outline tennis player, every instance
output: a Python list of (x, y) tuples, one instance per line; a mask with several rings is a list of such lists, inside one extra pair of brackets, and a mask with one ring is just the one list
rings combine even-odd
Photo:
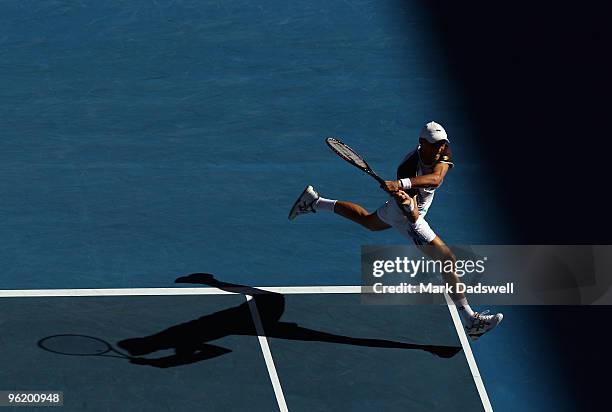
[[(382, 231), (392, 227), (398, 230), (402, 235), (411, 240), (427, 255), (438, 260), (455, 262), (456, 258), (450, 249), (432, 229), (425, 218), (433, 200), (436, 189), (440, 187), (449, 169), (453, 167), (453, 163), (449, 140), (446, 132), (440, 124), (432, 121), (426, 124), (420, 132), (418, 146), (404, 157), (397, 170), (397, 180), (384, 182), (382, 186), (389, 194), (391, 198), (374, 212), (370, 213), (360, 205), (352, 202), (328, 199), (320, 196), (312, 186), (308, 186), (296, 201), (289, 214), (289, 219), (293, 220), (299, 215), (318, 212), (332, 212), (355, 222), (372, 231)], [(479, 313), (473, 311), (463, 293), (455, 293), (450, 295), (457, 307), (467, 334), (474, 340), (496, 327), (504, 318), (501, 313), (491, 315), (486, 311)], [(455, 272), (443, 273), (444, 281), (455, 288), (459, 280)]]

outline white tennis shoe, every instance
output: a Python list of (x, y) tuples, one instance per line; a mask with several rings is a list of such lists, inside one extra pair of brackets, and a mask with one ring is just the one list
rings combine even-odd
[(313, 207), (315, 203), (319, 198), (319, 195), (311, 185), (306, 187), (306, 188), (299, 197), (294, 204), (289, 214), (288, 219), (291, 220), (295, 219), (298, 215), (310, 213), (316, 213)]
[(469, 337), (473, 340), (476, 340), (486, 333), (490, 331), (498, 325), (503, 319), (503, 314), (499, 313), (492, 315), (488, 315), (489, 311), (487, 310), (480, 313), (475, 313), (470, 326), (465, 326), (466, 332)]

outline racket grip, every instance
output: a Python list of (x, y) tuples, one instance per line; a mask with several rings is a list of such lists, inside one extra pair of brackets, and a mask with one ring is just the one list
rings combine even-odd
[(380, 184), (383, 185), (385, 182), (386, 181), (379, 176), (374, 174), (374, 175), (371, 176)]

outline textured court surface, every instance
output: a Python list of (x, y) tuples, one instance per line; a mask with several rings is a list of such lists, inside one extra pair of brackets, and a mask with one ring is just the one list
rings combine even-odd
[[(470, 136), (476, 128), (447, 76), (453, 65), (440, 61), (430, 16), (414, 1), (314, 1), (288, 3), (279, 1), (29, 1), (0, 3), (0, 233), (1, 289), (112, 288), (171, 287), (175, 277), (194, 272), (211, 272), (228, 281), (250, 285), (358, 285), (360, 245), (403, 242), (395, 233), (368, 233), (343, 220), (319, 214), (288, 223), (287, 210), (305, 185), (312, 182), (325, 196), (358, 201), (371, 210), (386, 200), (374, 183), (336, 158), (323, 144), (324, 136), (340, 136), (360, 151), (382, 176), (390, 176), (405, 153), (414, 147), (416, 134), (423, 123), (433, 119), (443, 122), (451, 137), (456, 163), (428, 215), (432, 226), (449, 243), (504, 243), (508, 223), (494, 206), (495, 185), (482, 176), (483, 164)], [(265, 410), (274, 399), (254, 336), (230, 336), (215, 343), (232, 347), (231, 354), (186, 367), (160, 371), (132, 365), (113, 359), (94, 359), (95, 366), (39, 353), (33, 343), (38, 336), (74, 328), (114, 339), (151, 331), (238, 303), (240, 297), (183, 298), (196, 304), (167, 304), (172, 298), (59, 299), (0, 299), (1, 390), (57, 378), (79, 391), (79, 408), (116, 401), (124, 392), (163, 408), (169, 392), (185, 407), (211, 400), (192, 388), (215, 392), (215, 407), (246, 405), (251, 399)], [(288, 402), (313, 408), (319, 396), (371, 406), (374, 398), (357, 383), (388, 381), (381, 394), (400, 393), (385, 406), (419, 405), (431, 411), (433, 399), (446, 409), (457, 392), (443, 389), (457, 384), (439, 382), (466, 371), (460, 355), (445, 363), (412, 351), (402, 351), (395, 363), (395, 349), (374, 349), (348, 345), (269, 338), (271, 350), (279, 357), (278, 372), (288, 389)], [(495, 410), (569, 409), (558, 392), (548, 386), (559, 375), (550, 361), (553, 342), (541, 342), (524, 332), (530, 310), (506, 309), (505, 327), (473, 348)], [(432, 322), (436, 312), (418, 313), (391, 307), (382, 315), (333, 299), (316, 304), (305, 297), (288, 298), (287, 320), (351, 336), (367, 335), (387, 339), (433, 339), (453, 328), (449, 314)], [(356, 373), (354, 380), (343, 374), (328, 385), (327, 380), (344, 370)], [(536, 372), (530, 365), (546, 362), (550, 372)], [(372, 317), (389, 325), (391, 329), (377, 330)], [(464, 396), (473, 400), (474, 388), (468, 388)]]

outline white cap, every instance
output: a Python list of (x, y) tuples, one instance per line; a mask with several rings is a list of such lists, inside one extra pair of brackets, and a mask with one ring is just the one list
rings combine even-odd
[(438, 123), (433, 121), (426, 124), (422, 129), (420, 133), (419, 137), (424, 139), (431, 143), (435, 143), (444, 140), (449, 141), (447, 134), (443, 127)]

